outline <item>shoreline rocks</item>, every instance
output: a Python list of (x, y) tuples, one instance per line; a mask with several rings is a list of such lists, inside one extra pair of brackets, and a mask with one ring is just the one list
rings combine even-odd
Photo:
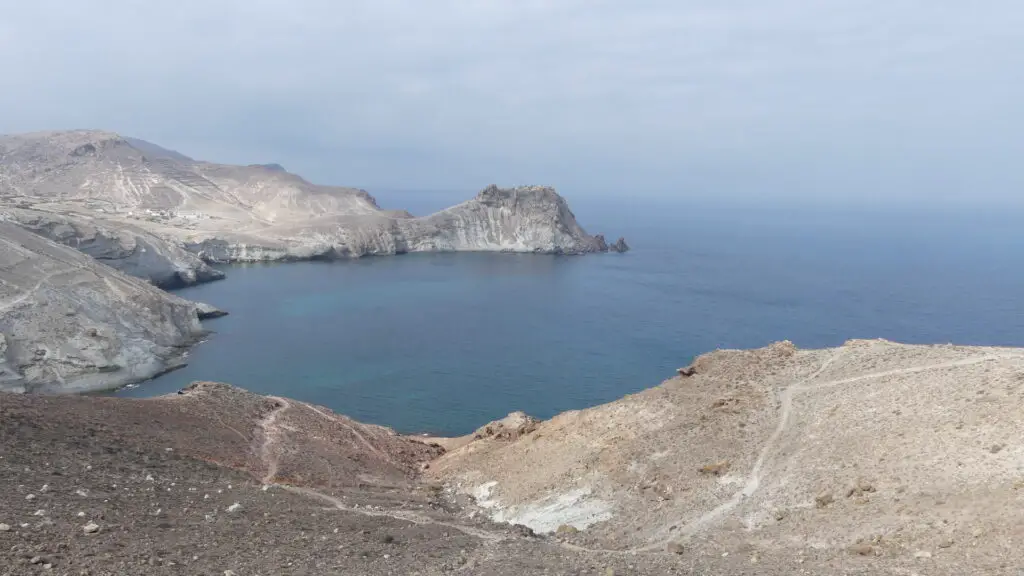
[(198, 320), (202, 320), (218, 318), (228, 315), (230, 313), (219, 309), (209, 304), (201, 302), (195, 302)]

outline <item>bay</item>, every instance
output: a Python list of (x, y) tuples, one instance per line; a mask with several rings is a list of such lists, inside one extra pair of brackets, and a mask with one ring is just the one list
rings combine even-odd
[[(229, 279), (177, 291), (182, 297), (212, 303), (232, 315), (204, 323), (216, 333), (190, 353), (188, 367), (116, 394), (136, 397), (170, 393), (195, 380), (224, 381), (261, 393), (282, 395), (320, 404), (357, 419), (393, 427), (402, 432), (459, 435), (517, 409), (545, 419), (561, 411), (589, 407), (658, 384), (698, 354), (719, 348), (751, 348), (788, 338), (801, 347), (837, 346), (850, 338), (883, 338), (912, 343), (1024, 345), (1024, 239), (1019, 214), (981, 208), (737, 206), (646, 200), (614, 201), (595, 198), (571, 202), (582, 224), (590, 230), (623, 233), (634, 249), (628, 253), (571, 257), (472, 253), (407, 255), (337, 262), (309, 262), (225, 267)], [(421, 213), (446, 204), (447, 197), (388, 198)]]

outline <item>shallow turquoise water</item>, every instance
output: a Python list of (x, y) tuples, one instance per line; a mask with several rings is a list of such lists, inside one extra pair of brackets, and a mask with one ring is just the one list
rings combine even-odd
[(747, 348), (789, 338), (802, 347), (835, 346), (852, 337), (881, 337), (910, 342), (1024, 345), (1024, 234), (1011, 214), (937, 211), (922, 216), (896, 210), (886, 213), (773, 208), (745, 209), (631, 205), (615, 208), (595, 202), (574, 207), (587, 228), (624, 233), (635, 248), (631, 253), (573, 257), (491, 254), (424, 254), (331, 263), (314, 262), (227, 268), (228, 280), (179, 291), (181, 296), (210, 303), (231, 311), (228, 317), (206, 323), (216, 334), (193, 351), (187, 368), (117, 394), (140, 397), (171, 392), (196, 379), (225, 381), (259, 392), (285, 395), (321, 404), (358, 419), (392, 426), (403, 432), (464, 433), (517, 409), (541, 417), (605, 402), (661, 382), (697, 354), (720, 347)]

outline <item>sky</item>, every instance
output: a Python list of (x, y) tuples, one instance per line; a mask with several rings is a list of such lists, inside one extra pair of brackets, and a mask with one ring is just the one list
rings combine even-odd
[(1015, 0), (659, 0), (212, 0), (68, 2), (64, 0), (0, 1), (0, 133), (73, 128), (102, 128), (141, 138), (201, 159), (231, 163), (277, 162), (317, 183), (389, 189), (432, 190), (479, 189), (486, 185), (547, 184), (576, 195), (707, 197), (884, 202), (893, 200), (983, 202), (1021, 201), (1024, 181), (1024, 5)]

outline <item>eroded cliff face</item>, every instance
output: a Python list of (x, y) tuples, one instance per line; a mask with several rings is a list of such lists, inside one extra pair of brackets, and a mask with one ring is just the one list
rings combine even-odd
[(173, 366), (182, 352), (203, 333), (195, 304), (167, 293), (140, 279), (125, 275), (76, 250), (56, 243), (9, 222), (0, 223), (0, 390), (26, 392), (69, 392), (111, 388), (149, 378)]
[(402, 221), (400, 228), (409, 251), (496, 251), (559, 254), (579, 254), (607, 251), (607, 246), (601, 238), (590, 235), (580, 226), (565, 200), (552, 187), (528, 186), (504, 189), (493, 185), (484, 189), (472, 200), (423, 218)]
[(159, 237), (143, 229), (124, 222), (111, 222), (82, 214), (61, 214), (43, 211), (0, 207), (0, 218), (11, 222), (54, 241), (76, 249), (124, 273), (148, 280), (160, 288), (173, 289), (224, 278), (224, 274), (212, 268), (198, 256), (169, 241)]
[[(314, 185), (276, 165), (233, 166), (201, 162), (151, 144), (100, 131), (68, 131), (0, 137), (0, 203), (67, 219), (55, 234), (53, 224), (37, 222), (42, 217), (18, 218), (32, 230), (77, 247), (88, 247), (124, 271), (167, 285), (214, 279), (215, 275), (180, 253), (185, 249), (206, 262), (235, 262), (343, 258), (422, 251), (497, 251), (558, 254), (579, 254), (609, 250), (603, 237), (586, 234), (565, 202), (552, 188), (534, 186), (502, 189), (492, 185), (467, 202), (426, 217), (414, 218), (404, 212), (382, 210), (367, 192), (357, 189)], [(86, 219), (99, 233), (74, 222)]]
[(506, 189), (490, 186), (473, 199), (429, 216), (415, 218), (400, 214), (396, 217), (383, 213), (355, 218), (349, 216), (319, 219), (289, 227), (278, 226), (273, 235), (262, 233), (217, 234), (199, 241), (187, 241), (182, 245), (208, 262), (243, 262), (346, 258), (402, 254), (407, 252), (480, 251), (552, 254), (582, 254), (607, 251), (608, 247), (601, 236), (591, 236), (579, 225), (564, 199), (551, 188), (535, 186)]

